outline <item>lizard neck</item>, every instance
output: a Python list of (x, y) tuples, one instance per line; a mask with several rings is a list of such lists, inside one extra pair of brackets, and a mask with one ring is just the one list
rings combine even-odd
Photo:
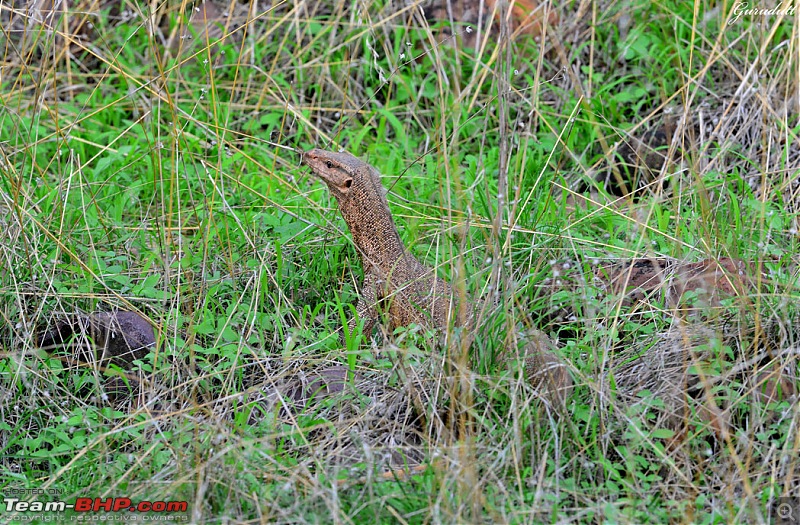
[(384, 272), (389, 272), (394, 266), (405, 254), (405, 249), (400, 238), (388, 207), (378, 203), (374, 206), (364, 206), (363, 202), (359, 203), (353, 202), (353, 209), (349, 206), (342, 209), (342, 214), (349, 228), (365, 269), (377, 264)]

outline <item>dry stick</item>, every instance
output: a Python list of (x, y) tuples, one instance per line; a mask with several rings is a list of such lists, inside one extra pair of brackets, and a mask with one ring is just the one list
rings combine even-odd
[[(493, 296), (499, 293), (502, 269), (501, 259), (502, 247), (502, 220), (507, 198), (508, 176), (508, 134), (507, 125), (508, 95), (510, 88), (507, 76), (510, 70), (511, 58), (511, 47), (509, 41), (509, 31), (508, 16), (510, 9), (507, 0), (501, 0), (498, 7), (501, 14), (500, 21), (499, 54), (502, 58), (505, 49), (505, 61), (501, 58), (497, 61), (495, 73), (498, 84), (499, 140), (499, 152), (497, 202), (497, 208), (492, 227), (491, 246), (493, 257), (492, 268), (489, 280), (489, 293), (483, 306), (493, 303)], [(477, 497), (472, 497), (473, 506), (471, 518), (476, 519), (482, 515), (481, 510), (484, 503)], [(462, 349), (463, 370), (468, 370), (469, 356), (469, 349), (465, 345)], [(462, 392), (464, 406), (472, 407), (471, 389)], [(474, 468), (470, 468), (467, 473), (466, 480), (471, 484), (475, 483), (475, 473)], [(470, 447), (464, 447), (464, 455), (475, 453)], [(467, 463), (472, 466), (474, 462)], [(466, 420), (466, 415), (461, 419)]]
[[(507, 16), (502, 16), (500, 22), (500, 35), (499, 44), (501, 48), (500, 57), (505, 49), (505, 61), (498, 59), (497, 66), (498, 89), (499, 131), (499, 142), (497, 209), (493, 222), (492, 235), (493, 262), (490, 280), (490, 291), (494, 294), (499, 294), (501, 284), (502, 270), (501, 260), (503, 247), (502, 232), (503, 216), (507, 199), (508, 187), (508, 134), (507, 123), (508, 101), (507, 96), (509, 89), (508, 75), (510, 71), (511, 59), (511, 47), (509, 43), (509, 32)], [(507, 9), (506, 1), (502, 1), (501, 7)], [(501, 8), (501, 13), (506, 12)]]
[[(509, 43), (508, 17), (504, 15), (500, 17), (500, 35), (499, 39), (500, 57), (505, 49), (505, 60), (498, 60), (495, 73), (498, 83), (499, 136), (500, 134), (498, 177), (497, 210), (493, 222), (491, 243), (493, 256), (492, 272), (490, 276), (490, 294), (488, 300), (499, 291), (502, 270), (501, 257), (501, 243), (502, 219), (505, 207), (508, 182), (508, 165), (507, 98), (509, 90), (507, 75), (510, 69), (511, 57), (511, 47)], [(471, 492), (476, 483), (472, 457), (474, 450), (471, 446), (471, 435), (466, 432), (471, 426), (469, 411), (461, 409), (459, 418), (460, 434), (466, 441), (465, 446), (460, 448), (462, 463), (465, 467), (465, 475), (461, 484), (464, 497), (472, 502), (471, 518), (475, 519), (482, 514), (483, 501)], [(457, 356), (459, 374), (466, 374), (469, 370), (469, 348), (465, 339)], [(471, 407), (473, 401), (467, 378), (461, 377), (459, 383), (463, 387), (458, 389), (461, 407)], [(509, 14), (509, 7), (506, 0), (501, 0), (499, 7), (500, 14)]]

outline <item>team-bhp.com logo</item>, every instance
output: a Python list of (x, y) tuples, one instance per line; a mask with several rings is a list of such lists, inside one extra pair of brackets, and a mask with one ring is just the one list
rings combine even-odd
[[(5, 512), (15, 514), (21, 518), (13, 521), (27, 521), (21, 513), (64, 513), (72, 510), (73, 516), (90, 515), (98, 513), (122, 513), (126, 512), (135, 513), (149, 513), (151, 517), (150, 521), (159, 521), (158, 515), (174, 517), (170, 521), (175, 521), (175, 518), (183, 518), (187, 519), (188, 503), (184, 501), (144, 501), (134, 502), (129, 498), (78, 498), (71, 504), (61, 501), (42, 502), (38, 501), (24, 501), (19, 498), (4, 497)], [(181, 514), (185, 516), (175, 516)]]

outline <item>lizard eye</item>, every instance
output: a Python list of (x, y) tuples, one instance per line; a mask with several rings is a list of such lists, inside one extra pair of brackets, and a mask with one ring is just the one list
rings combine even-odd
[(351, 187), (353, 180), (351, 179), (347, 179), (344, 184), (346, 188), (350, 189), (349, 188)]
[(327, 161), (326, 164), (326, 166), (328, 169), (332, 169), (333, 166), (331, 161)]

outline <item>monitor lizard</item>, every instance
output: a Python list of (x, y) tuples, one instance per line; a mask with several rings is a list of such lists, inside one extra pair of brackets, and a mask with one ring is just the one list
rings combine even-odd
[[(388, 314), (388, 327), (390, 331), (413, 323), (443, 331), (448, 329), (448, 320), (454, 312), (456, 305), (451, 285), (437, 276), (434, 270), (424, 265), (405, 249), (388, 206), (378, 170), (350, 154), (313, 149), (303, 154), (303, 162), (311, 168), (314, 174), (324, 181), (337, 201), (341, 213), (350, 231), (364, 270), (364, 280), (356, 309), (358, 318), (364, 320), (363, 333), (369, 334), (382, 313)], [(358, 319), (351, 319), (348, 325), (350, 332), (354, 330)]]
[[(360, 319), (364, 320), (363, 333), (369, 334), (382, 313), (388, 316), (388, 330), (414, 323), (444, 332), (458, 321), (455, 312), (458, 306), (456, 295), (448, 282), (437, 276), (434, 270), (423, 264), (407, 251), (400, 237), (387, 202), (379, 171), (369, 164), (346, 152), (332, 152), (314, 148), (302, 154), (302, 160), (327, 186), (337, 201), (341, 213), (350, 231), (364, 270), (364, 280), (356, 309), (358, 315), (347, 323), (351, 334)], [(557, 399), (564, 400), (571, 390), (572, 381), (566, 366), (551, 350), (553, 346), (546, 335), (542, 334), (527, 345), (524, 355), (526, 377), (536, 387), (541, 385)], [(543, 345), (541, 341), (548, 341), (550, 345)]]

